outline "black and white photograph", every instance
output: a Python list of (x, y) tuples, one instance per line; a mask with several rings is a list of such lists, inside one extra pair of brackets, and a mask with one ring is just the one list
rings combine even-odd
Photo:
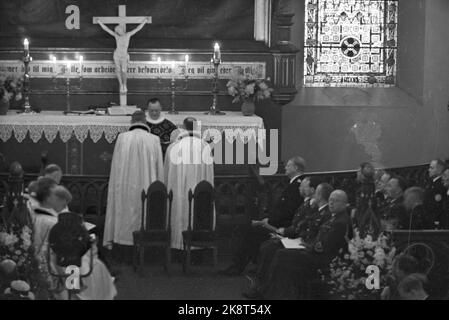
[(299, 309), (298, 301), (387, 300), (449, 300), (449, 0), (0, 0), (0, 300), (123, 300), (166, 301), (146, 306), (183, 319), (252, 316), (263, 318), (281, 315), (277, 300), (295, 300), (291, 310)]

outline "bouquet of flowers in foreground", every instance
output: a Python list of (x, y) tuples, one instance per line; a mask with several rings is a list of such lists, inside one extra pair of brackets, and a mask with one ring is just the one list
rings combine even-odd
[[(33, 233), (29, 225), (17, 217), (29, 214), (26, 208), (23, 205), (18, 208), (13, 208), (11, 215), (5, 206), (0, 214), (0, 299), (25, 299), (27, 300), (34, 299), (34, 292), (41, 297), (48, 297), (46, 280), (42, 277), (42, 273), (38, 262), (34, 255), (34, 249), (32, 241)], [(8, 219), (5, 217), (13, 217), (13, 219)]]
[[(329, 286), (331, 295), (344, 299), (354, 300), (379, 299), (381, 291), (387, 284), (387, 277), (392, 267), (396, 252), (396, 248), (390, 246), (388, 237), (384, 234), (379, 235), (375, 241), (371, 235), (367, 235), (365, 238), (361, 238), (358, 230), (355, 230), (354, 237), (349, 241), (347, 253), (334, 259), (330, 265), (330, 273), (323, 277)], [(379, 270), (379, 289), (373, 288), (367, 284), (367, 278), (372, 274), (369, 270), (373, 268)], [(368, 284), (372, 283), (371, 279), (368, 279)]]

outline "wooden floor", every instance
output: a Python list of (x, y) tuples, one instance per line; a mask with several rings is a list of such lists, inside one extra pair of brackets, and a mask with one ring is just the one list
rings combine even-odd
[[(187, 276), (183, 273), (181, 264), (176, 262), (172, 264), (171, 274), (169, 277), (163, 269), (160, 263), (147, 263), (145, 269), (144, 277), (134, 272), (132, 266), (128, 265), (114, 266), (114, 271), (119, 271), (116, 285), (118, 293), (117, 300), (227, 300), (244, 300), (241, 294), (245, 287), (246, 281), (244, 276), (233, 277), (221, 276), (216, 273), (210, 265), (195, 265), (191, 267), (191, 271)], [(227, 266), (228, 261), (220, 261), (218, 270)]]

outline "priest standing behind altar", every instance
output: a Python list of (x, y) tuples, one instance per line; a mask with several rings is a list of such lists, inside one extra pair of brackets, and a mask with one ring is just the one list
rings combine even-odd
[(160, 139), (156, 136), (150, 133), (150, 130), (146, 123), (145, 113), (140, 110), (134, 113), (132, 117), (130, 130), (118, 136), (113, 155), (109, 184), (105, 226), (103, 243), (106, 247), (111, 248), (113, 243), (128, 246), (133, 245), (132, 233), (140, 228), (141, 222), (141, 210), (142, 206), (141, 197), (142, 190), (147, 190), (151, 183), (157, 180), (163, 181), (163, 163)]
[(171, 142), (171, 136), (173, 131), (177, 129), (177, 127), (174, 123), (167, 119), (161, 113), (162, 109), (160, 101), (158, 98), (153, 98), (148, 101), (148, 112), (147, 123), (152, 133), (160, 138), (162, 150), (164, 158), (167, 149)]
[(189, 203), (188, 195), (190, 188), (193, 192), (198, 183), (205, 180), (214, 185), (214, 175), (213, 160), (211, 150), (209, 146), (205, 141), (201, 139), (200, 131), (194, 130), (197, 126), (197, 122), (193, 117), (189, 117), (184, 120), (183, 125), (185, 130), (181, 130), (181, 132), (174, 143), (168, 147), (165, 160), (165, 173), (167, 189), (173, 191), (173, 197), (171, 227), (172, 232), (171, 239), (171, 247), (175, 249), (183, 249), (183, 245), (182, 232), (188, 229)]

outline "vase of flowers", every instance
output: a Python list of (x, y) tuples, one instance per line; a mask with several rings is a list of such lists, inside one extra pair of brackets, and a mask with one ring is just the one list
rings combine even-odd
[[(6, 115), (10, 107), (10, 105), (9, 101), (2, 98), (1, 100), (0, 98), (0, 115)], [(1, 91), (0, 93), (1, 95)]]
[(22, 100), (22, 92), (23, 82), (22, 78), (14, 77), (13, 76), (3, 77), (0, 76), (0, 115), (6, 115), (12, 103), (17, 102), (17, 103)]
[[(322, 278), (330, 287), (330, 294), (337, 299), (360, 300), (370, 300), (379, 299), (381, 291), (387, 284), (389, 272), (392, 268), (393, 263), (396, 253), (396, 248), (390, 245), (390, 239), (384, 234), (379, 235), (375, 241), (371, 235), (362, 238), (359, 231), (355, 229), (354, 236), (348, 243), (348, 249), (346, 253), (334, 259), (330, 265), (330, 271), (327, 275), (322, 274)], [(372, 269), (377, 269), (379, 277), (379, 288), (372, 288), (367, 285), (367, 279)]]
[(237, 103), (242, 102), (242, 111), (243, 115), (248, 116), (252, 116), (255, 112), (255, 102), (258, 101), (270, 98), (272, 93), (273, 89), (268, 86), (265, 80), (254, 80), (246, 78), (241, 77), (239, 78), (230, 80), (227, 84), (228, 93), (234, 98), (232, 102)]
[(255, 111), (255, 103), (254, 101), (246, 100), (242, 102), (241, 111), (244, 116), (250, 116), (254, 115)]

